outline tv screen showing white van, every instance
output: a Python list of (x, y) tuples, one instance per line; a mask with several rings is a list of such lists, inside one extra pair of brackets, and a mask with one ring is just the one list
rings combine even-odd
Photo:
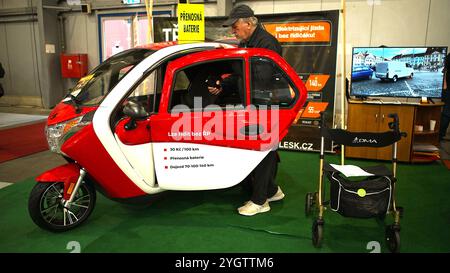
[(350, 90), (350, 95), (358, 97), (417, 97), (440, 98), (442, 94), (444, 65), (448, 47), (354, 47), (352, 55), (352, 70)]

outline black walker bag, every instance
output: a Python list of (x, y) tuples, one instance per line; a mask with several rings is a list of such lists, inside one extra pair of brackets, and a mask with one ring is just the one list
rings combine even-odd
[(362, 218), (368, 218), (385, 215), (390, 207), (392, 186), (392, 182), (393, 178), (389, 176), (369, 176), (359, 181), (351, 181), (338, 172), (325, 172), (330, 182), (330, 205), (332, 210), (336, 211), (342, 215), (347, 217)]

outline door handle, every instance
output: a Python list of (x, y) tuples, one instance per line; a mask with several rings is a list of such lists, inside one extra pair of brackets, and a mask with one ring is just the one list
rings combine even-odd
[(257, 124), (253, 124), (251, 125), (247, 125), (243, 127), (241, 127), (239, 131), (240, 131), (241, 134), (249, 136), (255, 135), (259, 135), (260, 134), (264, 131), (264, 127), (261, 125)]

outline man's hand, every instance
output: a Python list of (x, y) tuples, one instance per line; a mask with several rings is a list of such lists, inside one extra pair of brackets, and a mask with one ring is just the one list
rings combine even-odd
[(214, 87), (208, 86), (208, 90), (211, 94), (216, 95), (220, 94), (222, 91), (222, 87), (220, 85), (220, 81), (216, 81), (216, 85), (219, 87)]

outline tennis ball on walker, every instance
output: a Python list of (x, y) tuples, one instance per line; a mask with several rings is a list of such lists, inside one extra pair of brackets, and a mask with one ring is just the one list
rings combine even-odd
[(360, 197), (364, 197), (366, 195), (366, 191), (365, 190), (361, 188), (362, 189), (358, 189), (357, 193)]

